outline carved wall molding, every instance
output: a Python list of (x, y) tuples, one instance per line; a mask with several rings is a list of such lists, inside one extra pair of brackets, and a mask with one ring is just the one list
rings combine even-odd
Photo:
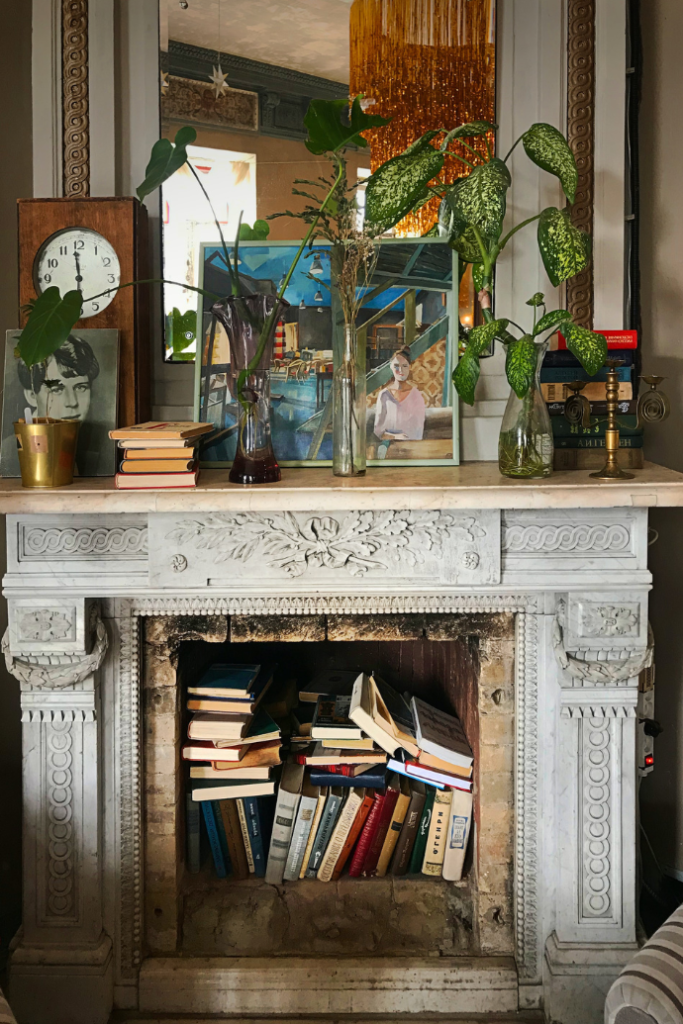
[(63, 78), (63, 193), (65, 197), (88, 197), (90, 192), (90, 141), (89, 118), (88, 55), (88, 0), (62, 0), (62, 56)]
[(2, 642), (2, 650), (8, 671), (24, 685), (37, 689), (50, 690), (61, 690), (79, 685), (100, 668), (108, 647), (108, 637), (105, 626), (96, 610), (93, 611), (93, 623), (95, 638), (92, 651), (88, 654), (29, 655), (17, 656), (9, 652), (10, 634), (9, 627), (5, 632)]
[[(575, 202), (571, 209), (573, 224), (592, 235), (594, 216), (594, 129), (595, 107), (595, 38), (596, 0), (568, 0), (567, 14), (567, 137), (577, 162), (579, 178)], [(593, 263), (587, 269), (566, 283), (567, 308), (572, 314), (575, 322), (589, 329), (593, 328)]]
[(103, 526), (89, 527), (40, 527), (21, 524), (19, 535), (19, 560), (23, 562), (33, 560), (41, 561), (52, 558), (78, 560), (88, 556), (93, 558), (145, 556), (148, 549), (148, 530), (146, 526), (112, 527)]
[(540, 974), (539, 953), (541, 940), (540, 929), (538, 887), (538, 751), (539, 685), (538, 670), (539, 620), (536, 615), (527, 613), (516, 616), (516, 756), (517, 760), (516, 783), (516, 809), (517, 821), (515, 869), (515, 897), (516, 959), (520, 977), (528, 982), (538, 980)]
[(566, 554), (603, 553), (613, 554), (629, 551), (631, 546), (631, 534), (628, 528), (620, 524), (591, 524), (531, 525), (513, 524), (503, 527), (502, 545), (504, 553), (513, 554), (568, 553)]
[(561, 708), (561, 717), (572, 719), (586, 719), (591, 718), (598, 719), (621, 718), (637, 718), (637, 712), (635, 707), (629, 706), (610, 704), (592, 704), (588, 705), (566, 705)]
[(611, 870), (612, 866), (611, 825), (612, 780), (611, 775), (611, 727), (609, 718), (585, 717), (581, 726), (582, 755), (581, 764), (580, 796), (582, 825), (582, 917), (587, 918), (597, 918), (611, 916)]
[(168, 75), (168, 89), (162, 93), (161, 102), (162, 117), (167, 120), (180, 120), (184, 123), (196, 123), (248, 131), (257, 132), (259, 127), (259, 93), (231, 88), (224, 94), (217, 97), (211, 85), (185, 78)]
[[(181, 522), (165, 536), (169, 542), (211, 552), (215, 563), (234, 561), (246, 564), (254, 561), (282, 571), (286, 575), (296, 579), (312, 569), (343, 570), (352, 576), (361, 577), (374, 570), (387, 571), (392, 563), (400, 562), (411, 568), (423, 564), (426, 552), (445, 548), (446, 543), (457, 539), (472, 545), (486, 537), (487, 532), (473, 516), (457, 516), (438, 511), (413, 512), (366, 511), (350, 513), (344, 516), (323, 515), (300, 519), (290, 512), (273, 515), (254, 513), (219, 513)], [(462, 554), (464, 568), (472, 567), (466, 557), (473, 552), (467, 551)]]
[(73, 914), (75, 881), (74, 812), (73, 774), (77, 767), (73, 763), (74, 738), (71, 721), (53, 719), (46, 727), (46, 794), (48, 823), (47, 828), (47, 885), (46, 904), (49, 917), (62, 918)]

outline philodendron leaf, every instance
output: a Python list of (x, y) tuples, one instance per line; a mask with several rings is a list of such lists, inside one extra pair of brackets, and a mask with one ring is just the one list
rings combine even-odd
[(472, 405), (474, 401), (474, 394), (480, 373), (479, 356), (489, 347), (493, 340), (505, 331), (509, 321), (505, 319), (501, 319), (478, 326), (469, 331), (467, 347), (457, 365), (452, 377), (454, 385), (459, 396), (467, 404)]
[(510, 385), (518, 398), (524, 398), (532, 384), (537, 367), (538, 349), (532, 338), (527, 335), (520, 339), (516, 339), (507, 345), (506, 374)]
[(17, 344), (18, 354), (28, 367), (45, 360), (57, 350), (67, 339), (75, 324), (80, 318), (83, 298), (82, 293), (76, 290), (69, 291), (62, 298), (58, 287), (54, 286), (48, 288), (37, 298)]
[(488, 133), (497, 131), (498, 126), (483, 120), (476, 121), (467, 123), (460, 126), (452, 132), (447, 133), (454, 139), (469, 138), (484, 135)]
[(570, 203), (574, 203), (578, 181), (578, 171), (575, 158), (565, 138), (559, 130), (547, 123), (538, 123), (531, 126), (523, 137), (524, 149), (531, 160), (538, 166), (559, 178), (564, 192)]
[(567, 323), (562, 327), (568, 350), (573, 353), (590, 376), (594, 376), (603, 366), (608, 354), (607, 343), (605, 336), (572, 323)]
[(368, 144), (361, 133), (370, 129), (388, 124), (390, 120), (377, 115), (366, 114), (361, 107), (361, 97), (357, 96), (353, 101), (347, 121), (345, 116), (348, 112), (348, 101), (344, 99), (334, 100), (312, 99), (304, 119), (304, 123), (308, 131), (306, 146), (310, 152), (316, 155), (337, 152), (350, 144), (365, 148)]
[(546, 313), (537, 323), (533, 332), (534, 337), (545, 331), (558, 326), (566, 322), (571, 320), (572, 316), (570, 312), (566, 310), (555, 310)]
[(368, 179), (365, 196), (365, 216), (369, 229), (376, 234), (380, 234), (394, 226), (418, 204), (428, 196), (426, 185), (440, 173), (445, 157), (431, 145), (431, 140), (439, 132), (429, 131), (402, 153), (383, 164)]
[(473, 405), (475, 400), (475, 390), (480, 374), (479, 357), (472, 349), (469, 343), (453, 372), (452, 380), (460, 399), (468, 405)]
[(188, 161), (187, 146), (195, 142), (197, 135), (196, 130), (190, 126), (185, 126), (177, 132), (173, 143), (168, 139), (159, 139), (153, 147), (143, 183), (138, 187), (137, 192), (138, 197), (141, 201), (167, 180), (182, 166)]
[(527, 299), (526, 305), (533, 307), (538, 307), (544, 304), (544, 294), (540, 292), (536, 292), (528, 301)]
[(591, 249), (591, 240), (589, 235), (576, 228), (571, 222), (569, 210), (561, 210), (551, 207), (542, 212), (538, 227), (538, 243), (546, 271), (553, 285), (557, 286), (584, 270), (590, 261)]

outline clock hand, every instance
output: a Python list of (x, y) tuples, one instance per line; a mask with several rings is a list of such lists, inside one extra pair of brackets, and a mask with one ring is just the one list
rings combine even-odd
[(80, 263), (78, 253), (74, 251), (74, 256), (76, 264), (76, 279), (75, 277), (78, 292), (81, 290), (80, 286), (83, 280), (81, 273)]

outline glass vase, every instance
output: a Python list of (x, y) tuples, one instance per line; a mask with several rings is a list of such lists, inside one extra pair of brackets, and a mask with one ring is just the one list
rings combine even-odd
[[(214, 304), (211, 311), (225, 329), (229, 339), (231, 355), (230, 378), (230, 390), (239, 404), (237, 447), (229, 477), (231, 482), (248, 485), (277, 482), (281, 479), (281, 472), (273, 451), (271, 433), (270, 368), (273, 359), (274, 333), (277, 322), (289, 304), (273, 295), (230, 296)], [(276, 306), (278, 311), (272, 317), (268, 336), (257, 361), (263, 328)], [(250, 368), (249, 372), (242, 380), (242, 374)]]
[(366, 396), (366, 357), (364, 334), (360, 334), (353, 325), (345, 325), (342, 359), (334, 372), (333, 383), (333, 474), (337, 476), (350, 477), (364, 474), (366, 470), (366, 425), (367, 419)]
[(547, 406), (542, 394), (540, 384), (540, 370), (547, 348), (545, 344), (537, 346), (537, 361), (533, 382), (526, 395), (521, 399), (511, 391), (503, 418), (499, 440), (499, 468), (502, 475), (515, 478), (536, 478), (547, 477), (552, 473), (554, 449), (551, 422)]

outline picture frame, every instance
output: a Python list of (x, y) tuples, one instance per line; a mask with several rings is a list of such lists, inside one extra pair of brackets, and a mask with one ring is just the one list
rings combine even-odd
[[(367, 341), (368, 444), (367, 461), (370, 466), (459, 465), (459, 404), (451, 379), (458, 357), (458, 257), (441, 238), (382, 239), (375, 268), (358, 315), (358, 329), (365, 332)], [(332, 374), (344, 334), (340, 306), (330, 282), (330, 243), (316, 243), (303, 255), (285, 296), (290, 304), (278, 328), (271, 377), (271, 431), (276, 458), (282, 467), (328, 467), (332, 465), (331, 426), (324, 432), (316, 428), (332, 395)], [(210, 368), (207, 364), (212, 316), (210, 298), (200, 296), (198, 311), (198, 342), (195, 369), (195, 420), (215, 423), (216, 431), (201, 448), (201, 466), (220, 469), (231, 465), (236, 443), (238, 406), (230, 390), (230, 354), (227, 336), (220, 330), (215, 331)], [(277, 291), (300, 243), (268, 240), (239, 243), (239, 271), (252, 291)], [(416, 394), (405, 405), (407, 433), (402, 427), (400, 408), (390, 424), (397, 437), (385, 430), (379, 438), (373, 429), (387, 421), (380, 408), (391, 401), (387, 393), (394, 377), (391, 364), (394, 357)], [(200, 287), (221, 296), (230, 292), (222, 247), (213, 243), (200, 244)]]
[(20, 471), (14, 425), (19, 418), (27, 419), (27, 415), (82, 420), (76, 450), (75, 475), (82, 477), (114, 476), (117, 469), (116, 442), (109, 438), (109, 431), (117, 427), (120, 333), (114, 328), (73, 329), (66, 342), (43, 364), (38, 364), (29, 370), (15, 353), (21, 330), (6, 331), (0, 453), (0, 476), (4, 478), (20, 477)]

